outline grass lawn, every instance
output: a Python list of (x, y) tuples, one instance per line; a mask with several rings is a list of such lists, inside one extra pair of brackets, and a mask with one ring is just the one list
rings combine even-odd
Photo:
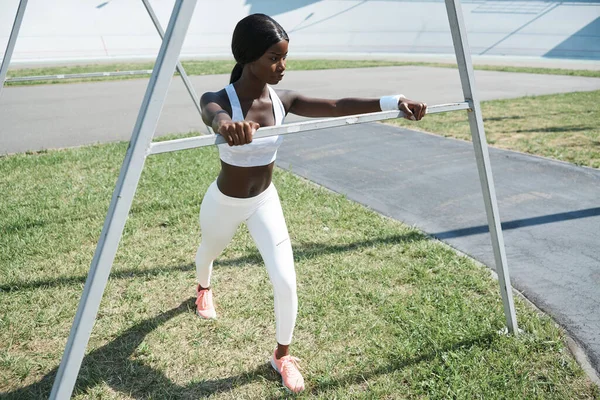
[[(590, 383), (565, 346), (563, 335), (548, 317), (540, 316), (516, 298), (519, 323), (524, 332), (516, 338), (499, 334), (505, 323), (498, 285), (486, 269), (411, 228), (381, 216), (357, 204), (278, 169), (274, 179), (281, 196), (295, 253), (300, 305), (293, 352), (303, 360), (307, 391), (299, 398), (564, 399), (600, 399), (600, 390)], [(265, 269), (246, 229), (242, 228), (215, 265), (213, 284), (219, 319), (211, 322), (198, 319), (194, 313), (194, 253), (200, 239), (197, 218), (202, 195), (219, 170), (216, 148), (204, 148), (148, 158), (76, 386), (74, 399), (189, 399), (212, 395), (214, 399), (287, 398), (277, 374), (266, 364), (275, 343), (272, 291)], [(0, 397), (10, 399), (47, 398), (59, 363), (127, 145), (122, 143), (0, 157), (0, 304)]]
[[(552, 158), (588, 167), (600, 168), (600, 91), (592, 91), (527, 97), (515, 99), (486, 101), (481, 104), (485, 130), (488, 143), (493, 146)], [(401, 126), (465, 140), (471, 140), (471, 136), (467, 114), (462, 112), (455, 112), (428, 115), (417, 124), (401, 119), (388, 122)]]
[[(99, 64), (63, 66), (40, 68), (12, 69), (8, 71), (8, 78), (35, 76), (116, 71), (148, 70), (153, 68), (154, 62), (138, 62), (134, 63)], [(391, 66), (406, 66), (404, 65), (456, 68), (456, 64), (421, 62), (406, 62), (371, 60), (299, 60), (289, 59), (286, 67), (291, 70), (306, 70), (352, 68)], [(484, 65), (477, 65), (475, 69), (511, 72), (517, 72), (596, 77), (600, 77), (600, 71), (590, 70), (577, 70), (525, 67), (519, 67)], [(191, 60), (181, 62), (188, 75), (229, 74), (234, 66), (234, 60), (217, 60), (197, 61)], [(6, 85), (26, 85), (56, 83), (69, 83), (85, 81), (93, 81), (140, 78), (136, 76), (122, 76), (120, 77), (106, 77), (69, 79), (17, 82), (7, 82)]]
[[(79, 65), (19, 69), (9, 70), (8, 77), (19, 77), (85, 73), (119, 71), (150, 70), (154, 67), (154, 62), (133, 62), (129, 63)], [(289, 60), (286, 67), (291, 70), (305, 70), (351, 68), (403, 65), (414, 65), (410, 63), (402, 63), (385, 61), (369, 60)], [(232, 60), (217, 60), (195, 61), (181, 61), (187, 75), (202, 75), (229, 74), (236, 63)], [(7, 82), (6, 85), (24, 85), (58, 83), (68, 83), (88, 81), (97, 81), (121, 79), (139, 79), (139, 76), (120, 76), (112, 77), (84, 78), (18, 82)]]

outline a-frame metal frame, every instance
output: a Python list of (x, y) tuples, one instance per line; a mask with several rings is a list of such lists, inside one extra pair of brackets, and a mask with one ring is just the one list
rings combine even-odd
[(1, 94), (4, 84), (9, 65), (11, 60), (14, 49), (23, 18), (26, 8), (28, 0), (20, 0), (19, 4), (9, 39), (6, 50), (4, 54), (2, 63), (0, 65), (0, 94)]
[[(5, 54), (3, 63), (0, 67), (0, 82), (5, 82), (8, 68), (8, 61), (10, 61), (25, 9), (27, 4), (27, 0), (21, 0), (18, 9), (13, 27)], [(202, 111), (200, 107), (200, 100), (188, 76), (181, 63), (177, 61), (176, 68), (191, 98), (192, 102), (200, 115), (202, 115)], [(150, 0), (141, 0), (161, 40), (164, 40), (164, 31), (149, 1)], [(108, 76), (117, 74), (121, 75), (126, 73), (122, 72), (109, 74), (105, 73), (90, 73), (65, 75), (72, 78), (82, 78), (94, 76)], [(4, 86), (0, 85), (0, 94)], [(37, 77), (27, 77), (33, 80)]]
[[(52, 399), (66, 399), (71, 396), (108, 279), (113, 262), (144, 165), (147, 155), (210, 145), (223, 142), (222, 137), (213, 135), (155, 143), (152, 140), (174, 71), (178, 63), (181, 50), (197, 0), (176, 0), (170, 20), (138, 116), (91, 265), (88, 276), (50, 397)], [(463, 91), (465, 101), (429, 107), (428, 113), (467, 110), (495, 259), (508, 332), (516, 335), (518, 329), (495, 191), (480, 105), (475, 89), (473, 68), (460, 4), (460, 0), (445, 0)], [(347, 117), (333, 118), (258, 129), (255, 138), (300, 132), (401, 117), (402, 113), (396, 110)], [(21, 0), (2, 65), (0, 69), (0, 83), (4, 81), (26, 6), (28, 0)]]

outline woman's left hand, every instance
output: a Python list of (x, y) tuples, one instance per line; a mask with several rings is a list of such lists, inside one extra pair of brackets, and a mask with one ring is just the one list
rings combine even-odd
[(415, 101), (405, 98), (401, 98), (398, 103), (398, 107), (400, 111), (404, 112), (405, 118), (410, 120), (417, 121), (421, 120), (425, 116), (427, 108), (427, 104), (421, 102)]

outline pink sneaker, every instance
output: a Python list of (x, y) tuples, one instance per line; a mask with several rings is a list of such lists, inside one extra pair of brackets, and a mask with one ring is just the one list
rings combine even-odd
[(271, 360), (272, 367), (281, 375), (284, 387), (294, 393), (302, 392), (305, 389), (304, 380), (298, 368), (299, 359), (288, 355), (276, 360), (275, 351)]
[(206, 319), (216, 319), (216, 312), (213, 304), (212, 293), (212, 289), (204, 289), (200, 290), (199, 284), (196, 289), (197, 298), (195, 303), (197, 307), (196, 314), (200, 317)]

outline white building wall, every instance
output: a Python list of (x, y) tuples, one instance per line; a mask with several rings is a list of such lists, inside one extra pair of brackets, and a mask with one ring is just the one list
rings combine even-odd
[[(289, 33), (291, 39), (290, 56), (322, 56), (371, 54), (454, 54), (443, 1), (345, 0), (199, 0), (182, 53), (182, 57), (230, 57), (231, 33), (237, 21), (252, 12), (265, 12), (279, 21)], [(144, 58), (155, 58), (160, 44), (160, 40), (140, 0), (30, 0), (13, 57), (13, 62), (47, 61), (92, 59), (97, 60)], [(540, 57), (544, 56), (600, 60), (600, 0), (588, 0), (583, 2), (525, 1), (498, 1), (472, 0), (462, 3), (472, 55), (498, 55)], [(4, 53), (19, 0), (1, 0), (0, 5), (0, 54)], [(166, 27), (174, 0), (150, 0), (162, 24)]]

